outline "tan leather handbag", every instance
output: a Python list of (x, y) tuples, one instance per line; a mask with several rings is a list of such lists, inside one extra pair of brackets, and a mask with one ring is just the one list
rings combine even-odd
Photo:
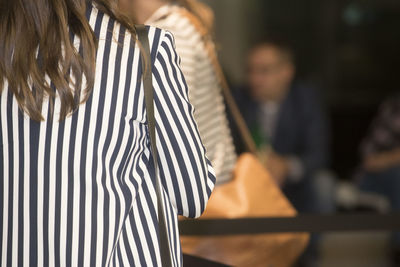
[[(233, 180), (214, 189), (202, 219), (221, 218), (266, 217), (279, 217), (296, 216), (297, 212), (284, 195), (267, 170), (260, 162), (256, 156), (256, 147), (246, 124), (231, 94), (221, 68), (218, 62), (213, 43), (206, 37), (204, 40), (217, 74), (220, 79), (221, 88), (230, 111), (235, 121), (249, 153), (244, 153), (239, 157), (234, 170)], [(234, 266), (259, 266), (282, 267), (290, 266), (304, 250), (308, 242), (309, 237), (308, 233), (293, 233), (283, 234), (278, 234), (247, 235), (215, 237), (181, 237), (183, 252)], [(187, 11), (186, 15), (197, 28), (201, 24)]]
[[(202, 219), (221, 218), (266, 217), (281, 217), (296, 216), (296, 211), (283, 194), (272, 178), (254, 155), (250, 153), (243, 153), (238, 160), (234, 172), (234, 180), (215, 188), (212, 194)], [(181, 237), (183, 252), (234, 266), (259, 266), (284, 267), (291, 266), (303, 251), (307, 244), (310, 236), (306, 233), (291, 233), (283, 234), (274, 234), (247, 235), (208, 237)]]
[(296, 216), (296, 211), (282, 193), (280, 189), (264, 167), (254, 155), (250, 153), (244, 153), (239, 158), (236, 164), (234, 172), (234, 180), (225, 184), (216, 187), (208, 203), (207, 208), (202, 218), (230, 218), (253, 217), (269, 217)]

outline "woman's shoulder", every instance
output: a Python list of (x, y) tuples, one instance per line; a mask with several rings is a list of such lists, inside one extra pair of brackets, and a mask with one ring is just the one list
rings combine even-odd
[[(106, 13), (99, 9), (94, 5), (88, 7), (87, 12), (87, 17), (90, 25), (95, 35), (99, 42), (114, 42), (124, 46), (137, 46), (136, 38), (133, 33), (129, 30), (117, 20), (113, 18)], [(162, 43), (163, 41), (168, 40), (173, 43), (174, 42), (174, 38), (171, 33), (166, 30), (153, 26), (145, 25), (148, 34), (149, 44), (152, 52), (158, 48)]]
[(145, 29), (147, 30), (147, 37), (149, 41), (149, 43), (151, 54), (152, 60), (154, 63), (155, 58), (160, 51), (162, 49), (170, 51), (175, 50), (175, 38), (172, 33), (167, 30), (158, 27), (147, 25), (145, 25)]
[(186, 9), (182, 7), (172, 4), (166, 4), (157, 10), (149, 19), (146, 23), (170, 31), (177, 38), (182, 38), (188, 41), (194, 40), (197, 42), (202, 36), (202, 30), (199, 20)]

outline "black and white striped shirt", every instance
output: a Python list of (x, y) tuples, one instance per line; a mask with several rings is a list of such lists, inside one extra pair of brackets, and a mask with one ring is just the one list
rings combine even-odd
[[(89, 100), (80, 106), (76, 112), (62, 121), (57, 120), (61, 104), (56, 97), (52, 118), (48, 102), (44, 103), (42, 112), (46, 120), (42, 122), (33, 121), (20, 111), (6, 81), (0, 97), (0, 229), (0, 266), (161, 266), (157, 234), (157, 199), (154, 184), (154, 167), (152, 163), (147, 127), (143, 87), (141, 76), (140, 50), (126, 29), (107, 15), (92, 6), (87, 11), (88, 19), (99, 41), (96, 61), (95, 84)], [(170, 33), (150, 27), (149, 37), (153, 69), (157, 142), (159, 154), (160, 176), (163, 182), (164, 196), (172, 257), (175, 266), (182, 266), (182, 262), (177, 223), (177, 214), (192, 217), (198, 217), (204, 209), (215, 183), (214, 171), (206, 157), (193, 116), (193, 109), (188, 100), (188, 91), (179, 66), (179, 58), (174, 49), (174, 40)], [(75, 43), (79, 48), (79, 40), (75, 37)]]
[(212, 62), (209, 55), (201, 34), (191, 20), (184, 14), (189, 12), (182, 7), (173, 4), (165, 4), (160, 8), (148, 19), (146, 23), (172, 32), (175, 38), (177, 51), (182, 60), (181, 67), (186, 79), (189, 89), (189, 98), (195, 109), (195, 118), (197, 122), (202, 139), (207, 150), (207, 155), (213, 165), (217, 179), (217, 183), (224, 183), (231, 179), (233, 175), (233, 171), (236, 161), (236, 155), (234, 146), (226, 115), (225, 106), (219, 82)]

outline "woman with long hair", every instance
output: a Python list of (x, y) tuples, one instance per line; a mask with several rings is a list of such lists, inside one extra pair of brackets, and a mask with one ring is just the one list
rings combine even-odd
[[(162, 266), (159, 247), (157, 199), (155, 188), (155, 173), (149, 141), (142, 79), (141, 52), (131, 20), (119, 14), (117, 0), (2, 0), (0, 6), (0, 142), (0, 266)], [(163, 201), (172, 262), (174, 266), (182, 266), (176, 215), (198, 217), (204, 209), (215, 182), (214, 172), (206, 157), (193, 116), (193, 109), (188, 100), (186, 83), (177, 63), (179, 59), (175, 51), (172, 35), (158, 28), (148, 27), (151, 61), (153, 81), (159, 173), (162, 183)]]
[(207, 155), (214, 167), (218, 184), (226, 182), (231, 179), (236, 160), (236, 155), (232, 136), (228, 124), (224, 101), (221, 90), (222, 77), (220, 71), (212, 38), (213, 13), (207, 6), (196, 0), (120, 0), (121, 9), (138, 23), (142, 23), (168, 30), (174, 35), (177, 51), (181, 58), (181, 67), (186, 79), (189, 90), (189, 98), (195, 109), (194, 115), (197, 122), (202, 139), (207, 150)]

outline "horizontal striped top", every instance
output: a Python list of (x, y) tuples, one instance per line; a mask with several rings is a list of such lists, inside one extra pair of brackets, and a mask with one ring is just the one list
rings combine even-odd
[(189, 98), (195, 109), (194, 115), (199, 127), (201, 136), (207, 151), (207, 155), (213, 165), (216, 175), (218, 184), (226, 182), (232, 178), (232, 173), (236, 160), (236, 155), (234, 146), (226, 115), (225, 105), (222, 95), (220, 84), (201, 32), (196, 26), (197, 18), (191, 14), (185, 9), (173, 4), (166, 4), (157, 10), (146, 23), (172, 32), (175, 38), (177, 51), (182, 60), (181, 67), (186, 79), (189, 90)]
[[(42, 122), (32, 121), (19, 110), (17, 103), (6, 82), (0, 100), (0, 266), (161, 266), (158, 241), (157, 200), (154, 181), (155, 177), (148, 134), (141, 72), (140, 51), (129, 32), (117, 22), (91, 5), (87, 11), (87, 17), (99, 42), (96, 61), (95, 84), (89, 100), (80, 106), (76, 112), (62, 121), (57, 120), (61, 104), (57, 98), (52, 112), (47, 101), (44, 105), (42, 112), (46, 120)], [(193, 107), (188, 101), (188, 90), (179, 66), (179, 58), (176, 54), (172, 34), (150, 26), (148, 31), (153, 69), (157, 146), (159, 154), (159, 171), (163, 186), (164, 203), (173, 262), (175, 266), (183, 266), (177, 224), (177, 214), (195, 218), (203, 212), (215, 182), (214, 172), (206, 157), (193, 116)], [(79, 40), (75, 37), (74, 42), (79, 50)]]

